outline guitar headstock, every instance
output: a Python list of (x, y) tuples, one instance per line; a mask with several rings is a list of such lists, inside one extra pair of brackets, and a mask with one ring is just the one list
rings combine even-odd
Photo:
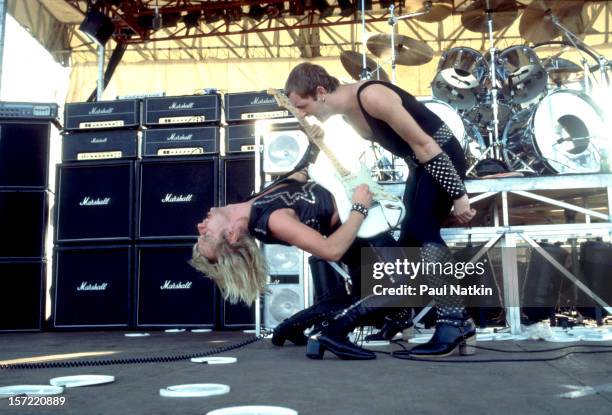
[(268, 88), (267, 90), (267, 94), (273, 96), (279, 106), (286, 108), (291, 111), (293, 107), (287, 96), (280, 90), (272, 88)]

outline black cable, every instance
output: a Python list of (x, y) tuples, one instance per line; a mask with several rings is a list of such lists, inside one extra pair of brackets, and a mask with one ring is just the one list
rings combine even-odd
[(264, 332), (258, 337), (256, 336), (232, 345), (216, 348), (203, 353), (195, 353), (183, 355), (169, 356), (163, 356), (140, 358), (110, 359), (104, 360), (94, 360), (76, 361), (54, 362), (29, 363), (9, 364), (0, 364), (0, 370), (33, 369), (76, 367), (103, 366), (122, 364), (136, 364), (168, 362), (174, 362), (183, 360), (187, 360), (197, 357), (205, 357), (241, 348), (261, 340), (265, 338), (268, 333)]

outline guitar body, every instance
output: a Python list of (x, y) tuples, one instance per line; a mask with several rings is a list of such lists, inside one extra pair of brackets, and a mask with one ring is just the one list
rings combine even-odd
[[(353, 191), (359, 184), (367, 184), (373, 195), (374, 204), (370, 207), (368, 215), (360, 227), (357, 236), (361, 238), (369, 238), (388, 231), (398, 228), (405, 215), (405, 208), (401, 200), (396, 196), (388, 193), (376, 182), (372, 178), (366, 166), (361, 163), (348, 169), (340, 163), (334, 154), (325, 143), (324, 138), (308, 133), (312, 126), (298, 111), (281, 91), (269, 89), (268, 94), (273, 95), (279, 105), (286, 108), (293, 114), (304, 129), (309, 140), (321, 150), (315, 162), (309, 168), (309, 176), (332, 194), (335, 200), (341, 222), (345, 223), (351, 212)], [(349, 142), (351, 133), (361, 139), (353, 129), (344, 123), (343, 139)]]
[[(371, 177), (369, 171), (365, 165), (361, 164), (361, 168), (357, 175), (351, 175), (348, 180), (337, 173), (323, 154), (319, 154), (315, 163), (308, 167), (309, 176), (333, 195), (341, 222), (345, 222), (351, 213), (353, 189), (360, 184), (368, 184), (372, 193), (376, 193), (377, 189), (384, 191)], [(370, 207), (368, 215), (358, 230), (357, 236), (361, 238), (369, 238), (399, 227), (405, 215), (405, 208), (403, 204), (396, 196), (382, 194), (389, 200), (379, 199)]]

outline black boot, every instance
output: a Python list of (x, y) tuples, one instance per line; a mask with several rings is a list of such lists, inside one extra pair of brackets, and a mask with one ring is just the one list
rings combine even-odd
[(274, 328), (273, 334), (271, 340), (272, 344), (282, 347), (287, 339), (296, 345), (304, 346), (308, 340), (304, 333), (307, 328), (328, 318), (346, 307), (352, 302), (349, 296), (343, 298), (323, 301), (301, 311), (286, 319)]
[[(429, 342), (417, 346), (410, 350), (409, 355), (413, 357), (439, 357), (448, 356), (458, 349), (461, 355), (475, 354), (476, 334), (475, 324), (465, 311), (464, 300), (461, 296), (447, 296), (434, 296), (436, 307), (437, 317), (435, 331)], [(449, 264), (453, 261), (452, 255), (446, 246), (438, 244), (429, 243), (422, 246), (421, 253), (423, 260), (429, 263)], [(448, 276), (435, 271), (427, 275), (429, 286), (437, 288), (456, 283), (456, 279), (452, 275)]]
[(308, 339), (306, 356), (312, 359), (322, 359), (325, 351), (329, 350), (341, 359), (354, 360), (369, 360), (377, 358), (375, 353), (357, 346), (348, 339), (348, 335), (355, 327), (360, 318), (368, 313), (371, 309), (363, 304), (363, 300), (356, 303), (331, 319), (323, 322), (321, 331), (313, 335)]
[(404, 308), (395, 313), (389, 314), (384, 318), (384, 323), (381, 329), (376, 333), (366, 336), (364, 340), (367, 342), (374, 341), (389, 341), (399, 332), (405, 329), (412, 327), (412, 308)]
[(434, 335), (427, 343), (416, 346), (409, 351), (409, 356), (414, 357), (443, 357), (452, 355), (457, 349), (461, 355), (471, 355), (475, 354), (476, 336), (476, 328), (472, 319), (468, 317), (464, 311), (457, 313), (442, 315), (437, 319)]

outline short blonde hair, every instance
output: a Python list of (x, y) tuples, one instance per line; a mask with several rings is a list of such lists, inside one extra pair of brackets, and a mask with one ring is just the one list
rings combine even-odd
[(254, 238), (249, 235), (242, 235), (235, 244), (230, 244), (224, 237), (215, 247), (217, 259), (214, 263), (200, 254), (197, 243), (193, 246), (192, 257), (189, 264), (215, 282), (221, 291), (224, 298), (232, 303), (236, 303), (241, 300), (249, 306), (267, 289), (267, 277), (268, 273), (265, 258)]

